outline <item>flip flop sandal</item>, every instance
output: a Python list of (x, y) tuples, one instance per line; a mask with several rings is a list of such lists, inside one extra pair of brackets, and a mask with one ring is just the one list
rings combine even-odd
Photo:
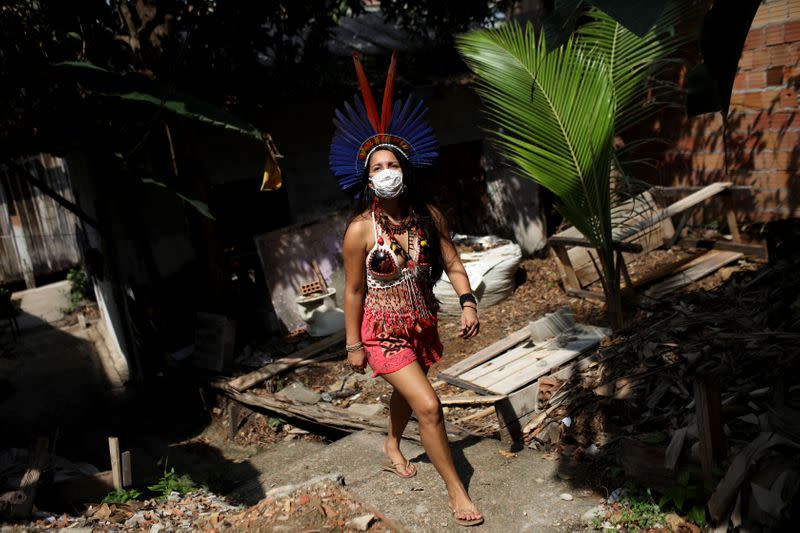
[(468, 511), (457, 511), (451, 508), (450, 508), (454, 521), (459, 525), (466, 527), (476, 526), (482, 524), (484, 521), (484, 517), (482, 516), (476, 519), (467, 519), (459, 518), (455, 515), (460, 512), (465, 513)]
[[(393, 473), (399, 477), (405, 479), (414, 477), (417, 473), (416, 467), (413, 467), (409, 460), (405, 464), (401, 463), (392, 463), (386, 462), (381, 465), (381, 470), (386, 471)], [(403, 467), (403, 471), (407, 471), (412, 468), (412, 473), (404, 475), (399, 472), (398, 467)]]

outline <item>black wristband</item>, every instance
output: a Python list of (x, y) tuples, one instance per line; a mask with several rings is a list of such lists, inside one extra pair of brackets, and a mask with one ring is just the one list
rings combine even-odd
[(477, 306), (477, 301), (473, 293), (466, 293), (462, 295), (459, 298), (460, 307), (463, 308), (465, 303), (467, 302), (471, 302)]

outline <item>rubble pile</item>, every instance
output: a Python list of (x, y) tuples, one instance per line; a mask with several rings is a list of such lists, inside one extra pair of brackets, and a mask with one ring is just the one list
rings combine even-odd
[(800, 316), (800, 278), (796, 274), (800, 262), (796, 256), (751, 272), (736, 272), (721, 289), (711, 292), (702, 291), (662, 303), (645, 317), (634, 322), (583, 361), (582, 369), (564, 381), (552, 383), (539, 395), (541, 413), (525, 427), (527, 445), (552, 450), (569, 466), (587, 457), (617, 452), (626, 477), (668, 494), (681, 486), (693, 493), (700, 504), (706, 504), (711, 518), (717, 523), (782, 525), (798, 495), (800, 463), (796, 458), (800, 440)]
[(377, 531), (401, 531), (397, 526), (381, 514), (366, 507), (335, 480), (267, 497), (251, 507), (235, 506), (225, 498), (204, 490), (193, 492), (182, 496), (175, 492), (166, 498), (114, 504), (104, 503), (90, 506), (80, 515), (55, 514), (37, 511), (30, 521), (0, 526), (2, 532), (55, 530), (84, 528), (99, 531), (148, 531), (152, 533), (172, 531), (220, 531), (239, 532), (271, 530), (281, 525), (292, 531), (322, 530)]

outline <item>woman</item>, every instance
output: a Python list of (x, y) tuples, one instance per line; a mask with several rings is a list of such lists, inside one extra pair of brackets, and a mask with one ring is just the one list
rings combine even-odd
[(471, 293), (468, 278), (449, 235), (443, 216), (423, 200), (419, 184), (414, 178), (413, 168), (431, 164), (436, 155), (436, 142), (431, 129), (423, 121), (424, 109), (408, 100), (391, 104), (396, 55), (392, 59), (380, 118), (358, 58), (354, 55), (363, 98), (354, 108), (346, 106), (346, 113), (337, 113), (337, 132), (332, 143), (331, 163), (342, 187), (358, 193), (357, 206), (345, 233), (343, 248), (346, 281), (344, 296), (348, 365), (356, 371), (364, 372), (368, 363), (375, 377), (380, 376), (392, 385), (388, 433), (383, 449), (388, 461), (383, 468), (403, 478), (414, 477), (417, 469), (401, 454), (400, 441), (413, 409), (417, 415), (422, 443), (428, 456), (446, 484), (449, 506), (457, 523), (467, 526), (483, 523), (483, 517), (472, 502), (455, 469), (449, 447), (440, 402), (427, 377), (428, 368), (441, 358), (442, 348), (437, 329), (437, 304), (433, 294), (433, 284), (445, 271), (461, 298), (462, 310), (460, 335), (468, 339), (479, 332), (476, 300)]

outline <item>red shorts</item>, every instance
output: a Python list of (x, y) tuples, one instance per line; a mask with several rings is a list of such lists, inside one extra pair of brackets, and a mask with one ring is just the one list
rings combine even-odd
[(420, 332), (412, 329), (409, 334), (385, 334), (380, 327), (376, 327), (371, 318), (364, 316), (361, 329), (362, 341), (368, 360), (369, 365), (373, 371), (372, 377), (397, 371), (416, 360), (421, 366), (428, 367), (440, 360), (442, 356), (443, 346), (440, 340), (436, 323), (425, 327)]

